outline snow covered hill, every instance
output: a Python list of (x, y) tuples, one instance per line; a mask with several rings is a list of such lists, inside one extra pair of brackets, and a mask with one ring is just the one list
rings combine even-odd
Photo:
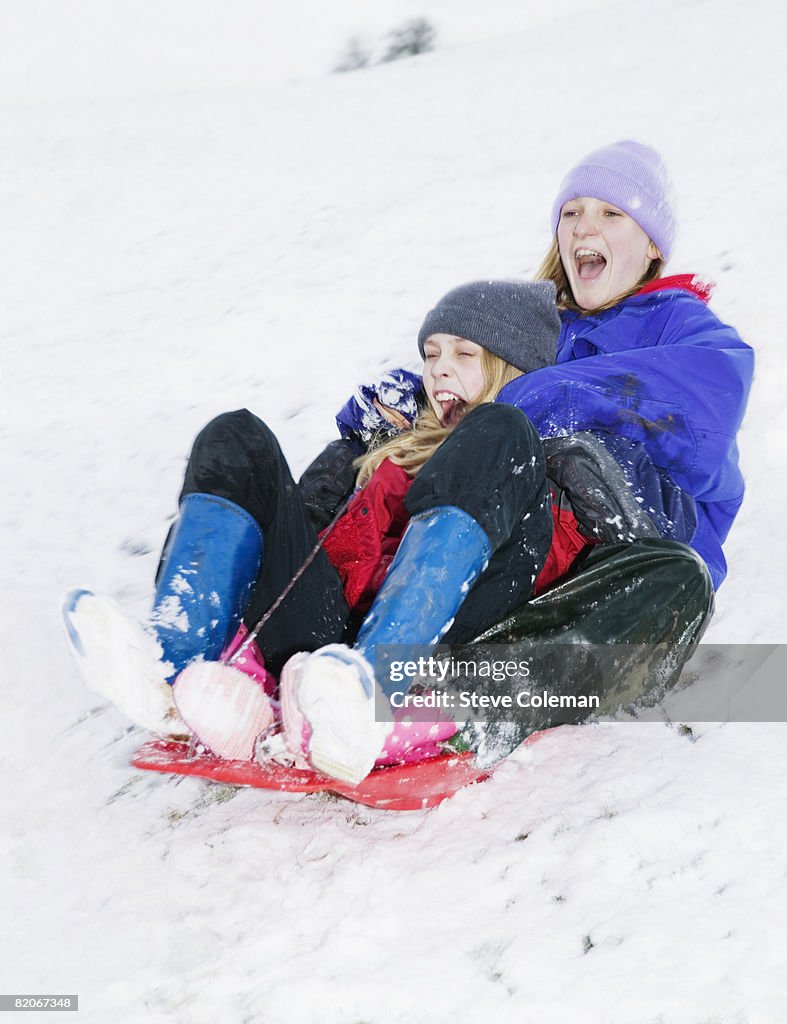
[[(487, 1019), (534, 1024), (781, 1024), (787, 993), (779, 967), (784, 954), (787, 728), (780, 724), (610, 724), (559, 730), (513, 756), (494, 778), (430, 812), (386, 814), (323, 798), (270, 795), (141, 775), (127, 765), (142, 736), (81, 687), (58, 624), (61, 594), (79, 582), (112, 594), (142, 615), (191, 438), (218, 411), (247, 405), (272, 424), (297, 472), (334, 432), (332, 416), (355, 382), (385, 366), (418, 363), (414, 337), (425, 311), (448, 287), (476, 277), (530, 275), (548, 244), (548, 211), (561, 174), (580, 154), (617, 137), (634, 136), (662, 150), (676, 179), (681, 231), (670, 269), (695, 271), (718, 281), (713, 307), (757, 348), (757, 377), (740, 443), (749, 495), (726, 548), (731, 567), (708, 642), (784, 643), (785, 364), (781, 310), (786, 153), (777, 111), (785, 91), (783, 7), (767, 0), (632, 2), (533, 18), (532, 27), (444, 47), (429, 55), (346, 75), (311, 74), (286, 82), (232, 66), (228, 48), (200, 37), (204, 60), (173, 52), (171, 78), (155, 32), (139, 32), (113, 55), (113, 89), (79, 71), (75, 52), (99, 6), (75, 5), (79, 18), (34, 0), (4, 9), (0, 85), (0, 278), (3, 302), (0, 408), (2, 420), (0, 766), (3, 772), (1, 992), (79, 992), (81, 1020), (354, 1024)], [(170, 0), (156, 7), (169, 34), (187, 11)], [(133, 8), (102, 8), (105, 28)], [(138, 6), (143, 25), (155, 23), (154, 6)]]

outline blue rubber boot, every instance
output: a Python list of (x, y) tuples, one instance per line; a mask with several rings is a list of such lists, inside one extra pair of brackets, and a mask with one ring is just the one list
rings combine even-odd
[(171, 664), (170, 681), (190, 662), (200, 655), (205, 661), (216, 660), (237, 629), (257, 578), (262, 559), (263, 537), (261, 528), (254, 518), (240, 506), (226, 499), (209, 494), (193, 493), (182, 499), (179, 517), (168, 544), (158, 579), (150, 622), (163, 649), (163, 659)]
[(145, 624), (132, 619), (112, 598), (77, 589), (67, 596), (63, 610), (70, 646), (86, 685), (109, 701), (135, 724), (162, 736), (186, 736), (193, 730), (181, 717), (174, 701), (172, 684), (181, 669), (198, 658), (210, 662), (218, 658), (239, 623), (257, 577), (262, 555), (262, 531), (256, 521), (242, 508), (224, 499), (206, 494), (190, 494), (181, 502), (180, 517), (168, 543), (159, 577), (152, 615)]
[(391, 723), (375, 719), (375, 695), (386, 699), (397, 686), (390, 683), (387, 661), (376, 649), (385, 644), (435, 645), (448, 629), (467, 592), (485, 568), (492, 550), (487, 534), (469, 514), (454, 506), (440, 506), (414, 517), (408, 524), (397, 553), (351, 650), (340, 644), (332, 644), (311, 654), (297, 654), (286, 664), (281, 681), (282, 712), (289, 749), (296, 757), (304, 754), (311, 766), (332, 777), (357, 785), (369, 772), (380, 752)]
[[(370, 664), (375, 665), (375, 652), (378, 645), (391, 644), (435, 645), (449, 628), (469, 589), (487, 565), (491, 552), (490, 542), (484, 530), (468, 513), (454, 506), (438, 506), (411, 519), (392, 563), (359, 632), (354, 646)], [(376, 674), (382, 689), (388, 695), (389, 684), (384, 666), (378, 663)]]

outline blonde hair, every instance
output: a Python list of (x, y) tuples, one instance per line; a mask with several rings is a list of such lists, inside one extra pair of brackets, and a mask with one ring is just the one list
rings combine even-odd
[[(455, 425), (443, 426), (431, 406), (419, 411), (411, 429), (390, 439), (356, 460), (355, 464), (359, 469), (356, 483), (360, 488), (365, 485), (382, 462), (386, 459), (404, 468), (409, 475), (414, 476), (453, 430)], [(523, 372), (496, 355), (484, 348), (481, 354), (481, 364), (485, 385), (480, 395), (468, 405), (468, 411), (484, 403), (492, 402), (504, 385), (521, 376)]]
[(611, 308), (640, 290), (644, 284), (661, 276), (665, 260), (658, 258), (650, 261), (650, 265), (643, 275), (632, 288), (601, 306), (591, 310), (585, 310), (576, 303), (559, 253), (557, 239), (554, 238), (547, 253), (534, 276), (536, 280), (548, 280), (554, 282), (556, 289), (556, 301), (559, 310), (572, 310), (582, 315), (599, 312)]

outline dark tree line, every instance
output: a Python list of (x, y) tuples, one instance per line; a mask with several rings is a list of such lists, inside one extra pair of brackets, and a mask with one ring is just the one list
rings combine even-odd
[[(384, 63), (430, 51), (434, 46), (436, 31), (432, 24), (425, 18), (416, 18), (407, 21), (397, 28), (388, 32), (385, 38), (385, 48), (376, 63)], [(357, 70), (368, 66), (373, 63), (373, 49), (363, 43), (359, 37), (353, 36), (349, 40), (334, 70), (341, 72)]]

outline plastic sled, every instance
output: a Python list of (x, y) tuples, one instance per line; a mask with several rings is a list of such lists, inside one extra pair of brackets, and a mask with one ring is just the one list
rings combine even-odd
[(331, 792), (363, 805), (390, 810), (417, 810), (433, 807), (468, 785), (485, 780), (491, 775), (491, 769), (478, 769), (472, 753), (446, 754), (410, 764), (375, 769), (358, 785), (349, 785), (310, 770), (304, 770), (268, 763), (223, 760), (208, 754), (189, 755), (189, 744), (180, 741), (154, 740), (144, 744), (131, 760), (132, 766), (146, 770), (195, 776), (226, 784), (300, 793)]

